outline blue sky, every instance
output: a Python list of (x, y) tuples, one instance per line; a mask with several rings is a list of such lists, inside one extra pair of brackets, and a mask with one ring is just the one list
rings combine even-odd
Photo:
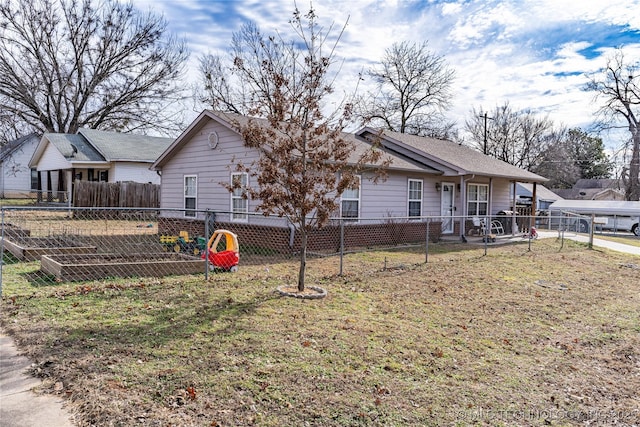
[[(603, 67), (615, 47), (622, 47), (627, 58), (640, 61), (640, 0), (490, 0), (486, 1), (336, 0), (315, 0), (312, 4), (324, 26), (335, 25), (337, 30), (349, 20), (337, 53), (344, 61), (340, 75), (340, 84), (345, 88), (354, 87), (358, 71), (374, 66), (393, 43), (403, 41), (428, 41), (431, 51), (443, 56), (456, 71), (455, 92), (450, 117), (462, 125), (473, 107), (491, 110), (507, 101), (515, 109), (529, 108), (567, 126), (588, 128), (598, 105), (593, 102), (593, 94), (580, 90), (586, 81), (585, 74)], [(186, 39), (192, 52), (191, 71), (197, 67), (197, 58), (204, 53), (223, 53), (229, 45), (232, 34), (247, 20), (254, 21), (264, 33), (272, 34), (277, 30), (284, 34), (289, 30), (288, 21), (294, 9), (294, 0), (133, 0), (137, 7), (163, 14), (169, 22), (171, 31)], [(297, 0), (298, 7), (303, 12), (309, 10), (309, 1)], [(604, 138), (611, 147), (617, 145), (615, 140)]]

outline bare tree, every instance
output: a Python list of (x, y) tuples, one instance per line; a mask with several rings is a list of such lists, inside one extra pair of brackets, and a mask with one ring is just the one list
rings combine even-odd
[(405, 42), (393, 44), (391, 48), (386, 50), (379, 67), (370, 70), (365, 74), (373, 79), (376, 86), (371, 92), (360, 98), (357, 104), (357, 114), (363, 123), (386, 128), (393, 131), (424, 136), (445, 137), (451, 133), (454, 124), (445, 119), (443, 113), (449, 108), (452, 96), (451, 88), (455, 77), (455, 71), (448, 66), (444, 58), (428, 50), (428, 43), (424, 42), (420, 44)]
[[(381, 178), (381, 168), (389, 163), (382, 160), (380, 151), (373, 147), (354, 157), (355, 143), (342, 132), (352, 112), (350, 105), (344, 105), (332, 114), (324, 115), (322, 107), (323, 99), (332, 93), (331, 68), (334, 63), (335, 49), (340, 37), (335, 38), (333, 44), (327, 46), (330, 30), (323, 31), (318, 25), (315, 12), (311, 10), (304, 16), (296, 9), (290, 22), (297, 39), (293, 42), (285, 42), (280, 35), (269, 37), (261, 36), (254, 25), (246, 26), (234, 38), (234, 72), (240, 83), (248, 96), (241, 99), (239, 110), (257, 118), (249, 118), (247, 123), (235, 122), (242, 135), (246, 146), (260, 152), (259, 160), (250, 164), (236, 163), (235, 168), (254, 177), (252, 185), (244, 185), (239, 180), (226, 187), (231, 191), (242, 189), (244, 195), (260, 201), (257, 210), (267, 214), (275, 214), (287, 218), (301, 236), (300, 268), (298, 278), (298, 291), (305, 289), (305, 273), (308, 236), (312, 229), (325, 225), (338, 208), (337, 202), (344, 191), (358, 186), (357, 174), (369, 168), (373, 179)], [(224, 105), (235, 111), (224, 98), (234, 86), (228, 85), (229, 90), (220, 90), (213, 100), (215, 105)], [(219, 82), (221, 76), (211, 76)]]
[(182, 95), (178, 81), (188, 54), (184, 43), (166, 35), (166, 20), (151, 13), (142, 15), (130, 4), (124, 4), (116, 0), (0, 0), (0, 109), (14, 122), (34, 131), (74, 133), (81, 127), (115, 130), (154, 129), (175, 130), (176, 113), (168, 108)]
[(558, 139), (562, 132), (554, 128), (554, 124), (548, 117), (540, 118), (529, 110), (515, 111), (507, 102), (501, 106), (497, 106), (493, 112), (483, 114), (482, 109), (478, 110), (474, 107), (470, 113), (471, 117), (465, 123), (466, 130), (472, 137), (472, 145), (486, 154), (511, 164), (528, 170), (538, 163), (548, 144)]
[[(608, 61), (606, 67), (591, 76), (585, 90), (596, 92), (596, 100), (602, 100), (602, 104), (599, 110), (599, 115), (601, 127), (610, 129), (623, 126), (629, 130), (630, 136), (624, 143), (624, 150), (630, 152), (628, 165), (624, 165), (621, 176), (626, 190), (626, 200), (640, 200), (640, 77), (638, 73), (640, 66), (640, 62), (626, 62), (622, 50), (618, 49), (614, 55)], [(620, 124), (621, 119), (624, 124)]]
[(21, 122), (17, 122), (10, 110), (4, 108), (0, 108), (0, 147), (11, 141), (18, 139), (23, 136), (27, 135), (31, 132), (30, 128)]
[(610, 177), (613, 165), (606, 153), (604, 143), (600, 137), (591, 136), (579, 128), (574, 128), (562, 134), (559, 139), (551, 142), (543, 152), (540, 161), (531, 168), (532, 171), (549, 179), (548, 185), (552, 188), (570, 188), (580, 179), (597, 179)]

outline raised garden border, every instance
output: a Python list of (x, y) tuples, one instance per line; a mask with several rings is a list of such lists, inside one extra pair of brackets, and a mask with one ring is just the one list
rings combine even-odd
[(96, 246), (87, 245), (78, 243), (72, 239), (64, 237), (22, 237), (18, 242), (5, 238), (3, 241), (4, 248), (10, 252), (18, 259), (24, 261), (30, 261), (39, 260), (42, 255), (57, 254), (76, 254), (95, 253), (97, 250)]
[(205, 261), (188, 255), (176, 253), (146, 253), (144, 254), (82, 254), (42, 255), (41, 260), (41, 269), (44, 273), (52, 275), (62, 281), (72, 281), (95, 280), (113, 277), (160, 277), (179, 274), (192, 274), (205, 273)]

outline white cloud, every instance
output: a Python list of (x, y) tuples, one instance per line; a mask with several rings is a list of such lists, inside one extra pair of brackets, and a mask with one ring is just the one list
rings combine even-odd
[[(640, 60), (640, 31), (634, 42), (632, 30), (640, 30), (640, 0), (517, 0), (449, 1), (315, 0), (312, 4), (325, 28), (333, 23), (336, 34), (348, 18), (348, 24), (336, 54), (345, 60), (337, 92), (352, 89), (358, 72), (377, 63), (393, 42), (429, 40), (430, 50), (443, 56), (457, 72), (456, 91), (451, 117), (462, 124), (472, 107), (492, 108), (508, 101), (514, 107), (529, 108), (549, 114), (553, 120), (572, 126), (587, 126), (592, 120), (596, 105), (591, 102), (592, 95), (580, 89), (586, 81), (585, 73), (592, 72), (605, 65), (605, 57), (624, 39), (626, 57)], [(200, 54), (224, 50), (243, 21), (251, 18), (266, 33), (270, 34), (277, 30), (286, 35), (290, 30), (288, 23), (294, 8), (294, 0), (236, 0), (232, 2), (209, 0), (133, 0), (136, 6), (162, 13), (170, 22), (171, 30), (186, 37), (193, 51), (192, 64)], [(297, 5), (304, 14), (310, 3), (298, 0)]]

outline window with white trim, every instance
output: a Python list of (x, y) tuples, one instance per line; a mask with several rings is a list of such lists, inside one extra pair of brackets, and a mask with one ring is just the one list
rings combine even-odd
[(231, 212), (232, 210), (231, 218), (233, 221), (244, 222), (248, 222), (248, 196), (245, 190), (248, 184), (248, 174), (244, 172), (231, 173), (231, 184), (233, 188), (233, 192), (231, 194)]
[(357, 183), (355, 187), (347, 189), (342, 193), (341, 198), (341, 217), (346, 219), (353, 220), (357, 221), (359, 217), (360, 199), (361, 177), (356, 175)]
[(197, 208), (197, 175), (184, 175), (184, 210), (185, 208), (184, 217), (195, 217), (196, 215), (195, 209)]
[(488, 211), (488, 206), (489, 186), (486, 184), (468, 184), (467, 198), (468, 212), (468, 216), (486, 216)]
[(32, 167), (30, 174), (30, 188), (32, 191), (36, 191), (40, 190), (38, 187), (38, 181), (39, 181), (38, 177), (38, 173), (37, 169), (33, 168)]
[(422, 216), (423, 184), (423, 180), (413, 179), (408, 179), (408, 217), (417, 217)]

